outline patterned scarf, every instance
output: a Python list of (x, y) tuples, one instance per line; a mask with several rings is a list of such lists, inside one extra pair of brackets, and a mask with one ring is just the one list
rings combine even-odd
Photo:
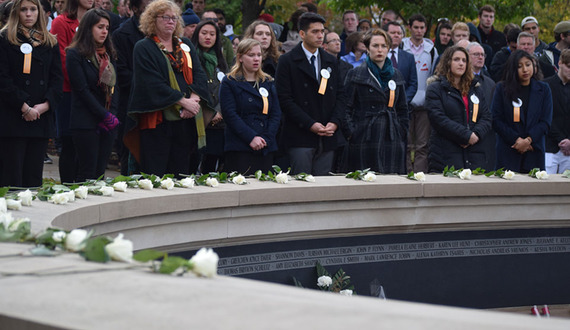
[(204, 59), (204, 68), (207, 74), (210, 79), (214, 79), (215, 77), (216, 68), (218, 65), (218, 60), (215, 52), (212, 47), (209, 50), (205, 51), (201, 50), (197, 48), (198, 56)]
[(387, 57), (382, 68), (380, 69), (377, 64), (370, 59), (370, 57), (367, 57), (366, 62), (368, 67), (373, 74), (380, 83), (382, 88), (387, 88), (389, 80), (393, 77), (394, 73), (394, 68), (393, 68), (391, 60)]
[(18, 32), (24, 36), (27, 39), (24, 41), (30, 43), (33, 47), (37, 47), (41, 45), (44, 41), (44, 37), (43, 33), (34, 29), (25, 27), (22, 25), (18, 25)]
[(116, 83), (116, 73), (114, 68), (112, 64), (109, 59), (105, 46), (103, 46), (96, 49), (96, 53), (93, 59), (92, 63), (98, 68), (99, 72), (99, 77), (98, 86), (100, 86), (105, 93), (106, 97), (105, 108), (109, 111), (111, 104), (112, 96), (114, 92), (114, 87)]
[(167, 57), (169, 60), (173, 70), (183, 73), (186, 83), (190, 86), (193, 82), (193, 78), (192, 69), (189, 68), (187, 64), (186, 56), (184, 56), (184, 52), (180, 46), (183, 43), (181, 39), (173, 36), (173, 40), (172, 44), (174, 49), (172, 53), (167, 51), (165, 47), (161, 42), (159, 38), (155, 35), (152, 39), (158, 46)]

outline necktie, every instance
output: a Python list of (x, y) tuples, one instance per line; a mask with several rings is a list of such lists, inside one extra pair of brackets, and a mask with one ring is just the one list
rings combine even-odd
[(312, 67), (312, 68), (315, 72), (315, 76), (318, 80), (318, 78), (316, 74), (315, 64), (316, 56), (314, 55), (312, 55), (310, 59), (310, 63)]
[(391, 50), (391, 59), (390, 57), (393, 67), (397, 69), (398, 68), (398, 64), (395, 56), (395, 51), (393, 50)]

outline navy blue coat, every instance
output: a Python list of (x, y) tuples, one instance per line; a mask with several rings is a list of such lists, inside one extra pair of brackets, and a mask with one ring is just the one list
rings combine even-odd
[[(513, 117), (513, 109), (512, 100), (508, 99), (504, 92), (504, 87), (502, 82), (497, 84), (494, 95), (492, 107), (493, 119), (493, 127), (497, 135), (497, 168), (503, 168), (519, 172), (527, 172), (535, 168), (545, 169), (545, 140), (551, 124), (553, 112), (553, 107), (552, 94), (550, 88), (546, 83), (532, 79), (530, 87), (530, 93), (528, 111), (526, 117), (521, 115), (521, 121), (515, 123)], [(516, 150), (511, 147), (519, 137), (524, 138), (531, 136), (533, 150), (521, 155)]]
[(398, 49), (398, 69), (402, 74), (406, 83), (405, 91), (408, 104), (410, 103), (417, 91), (418, 83), (416, 67), (414, 55), (402, 49)]
[[(119, 97), (118, 86), (115, 86), (114, 93), (112, 97), (111, 106), (109, 110), (105, 109), (105, 94), (100, 86), (98, 86), (99, 74), (99, 69), (88, 59), (80, 55), (76, 48), (72, 48), (67, 50), (66, 65), (69, 76), (72, 89), (72, 102), (70, 122), (70, 129), (96, 129), (98, 124), (104, 119), (108, 111), (116, 115), (117, 111)], [(111, 63), (115, 66), (115, 62), (111, 59)]]
[[(226, 124), (225, 135), (225, 151), (246, 151), (266, 154), (277, 150), (277, 146), (276, 135), (280, 124), (281, 112), (274, 81), (266, 81), (259, 84), (260, 88), (263, 87), (269, 92), (268, 101), (268, 115), (262, 114), (263, 106), (263, 101), (258, 89), (253, 87), (251, 83), (243, 80), (239, 81), (227, 76), (222, 81), (220, 88), (220, 104), (223, 117)], [(255, 136), (260, 136), (266, 141), (267, 147), (255, 152), (249, 145)]]

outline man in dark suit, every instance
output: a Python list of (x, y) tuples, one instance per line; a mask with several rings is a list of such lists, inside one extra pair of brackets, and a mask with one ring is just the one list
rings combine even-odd
[(392, 39), (392, 46), (389, 52), (388, 57), (391, 59), (393, 67), (398, 69), (402, 74), (406, 82), (406, 99), (409, 104), (416, 93), (418, 84), (416, 67), (414, 56), (401, 48), (401, 43), (405, 34), (404, 29), (398, 22), (392, 21), (383, 26), (383, 29), (389, 34)]
[(334, 152), (338, 145), (338, 127), (344, 114), (344, 92), (336, 58), (321, 49), (324, 37), (324, 27), (325, 19), (320, 15), (308, 12), (303, 14), (299, 19), (299, 34), (302, 41), (289, 52), (281, 56), (276, 70), (276, 84), (281, 108), (284, 115), (284, 123), (282, 131), (282, 143), (288, 150), (293, 174), (303, 172), (315, 175), (326, 175), (332, 168)]

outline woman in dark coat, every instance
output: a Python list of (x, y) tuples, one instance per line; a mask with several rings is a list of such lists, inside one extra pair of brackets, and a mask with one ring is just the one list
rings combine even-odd
[(208, 78), (208, 87), (211, 94), (212, 102), (212, 107), (202, 103), (203, 110), (206, 117), (206, 140), (205, 145), (200, 139), (198, 144), (200, 148), (204, 147), (200, 171), (204, 173), (214, 172), (222, 170), (224, 146), (224, 135), (225, 123), (222, 116), (219, 105), (219, 91), (220, 77), (228, 71), (228, 66), (222, 52), (222, 35), (218, 26), (213, 20), (204, 20), (198, 24), (192, 36), (192, 41), (198, 54), (199, 61)]
[(405, 174), (405, 155), (408, 126), (408, 111), (405, 92), (405, 82), (400, 72), (392, 67), (391, 60), (386, 57), (391, 46), (391, 39), (384, 30), (372, 29), (364, 35), (363, 42), (368, 50), (369, 56), (363, 64), (349, 71), (345, 81), (345, 86), (347, 93), (347, 136), (349, 136), (348, 154), (346, 158), (348, 171), (369, 168), (375, 172)]
[(545, 169), (545, 145), (546, 137), (551, 125), (553, 110), (552, 94), (550, 88), (546, 83), (539, 81), (541, 77), (535, 58), (524, 51), (516, 50), (508, 59), (504, 72), (503, 80), (496, 87), (492, 104), (493, 122), (493, 127), (497, 135), (497, 168), (503, 168), (522, 173), (527, 173), (534, 168)]
[(128, 125), (128, 131), (125, 137), (125, 144), (140, 165), (142, 172), (159, 175), (172, 174), (178, 176), (189, 171), (191, 153), (197, 149), (197, 129), (204, 130), (204, 121), (200, 105), (200, 100), (211, 101), (208, 95), (206, 77), (200, 65), (196, 50), (189, 39), (176, 37), (182, 34), (182, 21), (180, 17), (180, 8), (171, 0), (156, 0), (148, 5), (141, 17), (141, 29), (146, 37), (135, 45), (133, 56), (133, 81), (128, 116), (132, 120)]
[(36, 187), (42, 185), (43, 163), (49, 138), (55, 136), (55, 117), (54, 110), (62, 96), (63, 78), (58, 46), (56, 38), (47, 31), (45, 19), (40, 2), (36, 0), (15, 0), (7, 24), (0, 33), (0, 143), (2, 150), (0, 157), (0, 186)]
[(225, 171), (236, 171), (245, 175), (254, 173), (258, 170), (265, 172), (270, 171), (273, 164), (273, 154), (277, 149), (276, 137), (280, 122), (281, 112), (273, 79), (261, 70), (262, 51), (260, 43), (253, 39), (243, 39), (237, 47), (236, 63), (229, 74), (222, 82), (220, 89), (222, 114), (226, 120), (227, 126), (225, 132)]
[(78, 162), (76, 181), (81, 182), (90, 179), (96, 179), (105, 173), (106, 166), (111, 152), (119, 121), (116, 117), (119, 96), (116, 81), (115, 61), (116, 55), (109, 34), (110, 17), (103, 9), (91, 9), (83, 16), (74, 39), (67, 51), (66, 63), (72, 90), (72, 109), (70, 119), (70, 127)]
[(427, 108), (432, 130), (430, 141), (429, 170), (435, 172), (442, 172), (445, 166), (474, 169), (487, 167), (489, 157), (482, 141), (491, 129), (491, 114), (482, 88), (474, 81), (468, 54), (464, 48), (455, 46), (446, 49), (436, 70), (436, 75), (427, 87), (425, 107)]

